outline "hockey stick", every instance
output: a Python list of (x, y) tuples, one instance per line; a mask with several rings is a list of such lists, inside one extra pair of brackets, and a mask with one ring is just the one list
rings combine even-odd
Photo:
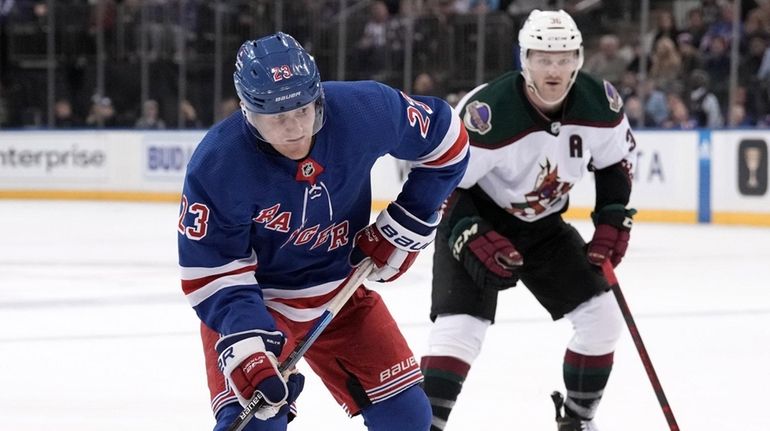
[(609, 260), (605, 260), (602, 266), (603, 272), (612, 289), (644, 367), (670, 429), (670, 431), (679, 431), (679, 427), (673, 413), (644, 344), (628, 305), (622, 292), (614, 272), (612, 264)]
[[(286, 359), (279, 366), (279, 371), (286, 378), (302, 357), (321, 334), (331, 321), (374, 268), (374, 263), (368, 258), (350, 274), (341, 284), (338, 292), (321, 315), (298, 343)], [(226, 431), (241, 431), (253, 417), (256, 410), (263, 405), (263, 398), (261, 393), (257, 392)]]

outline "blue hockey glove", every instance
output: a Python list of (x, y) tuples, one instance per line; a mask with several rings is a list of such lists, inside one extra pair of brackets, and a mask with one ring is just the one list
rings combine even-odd
[(435, 229), (441, 219), (437, 212), (432, 221), (427, 223), (417, 218), (395, 203), (391, 203), (387, 208), (380, 213), (375, 222), (358, 232), (354, 239), (354, 247), (350, 255), (350, 262), (353, 267), (358, 266), (368, 257), (375, 263), (376, 268), (367, 278), (373, 281), (391, 281), (396, 279), (412, 265), (418, 253), (432, 242), (435, 236)]
[(515, 286), (518, 281), (517, 269), (523, 264), (523, 258), (510, 241), (494, 230), (490, 224), (479, 217), (466, 217), (459, 220), (452, 230), (449, 240), (449, 244), (453, 257), (461, 263), (476, 285), (481, 288), (500, 290)]
[(257, 410), (254, 416), (262, 421), (278, 415), (288, 414), (289, 406), (298, 396), (304, 386), (304, 376), (296, 371), (286, 379), (279, 373), (276, 359), (280, 354), (285, 340), (281, 331), (271, 331), (253, 330), (233, 334), (222, 338), (216, 343), (215, 348), (219, 355), (218, 364), (242, 406), (246, 405), (257, 391), (264, 397), (265, 406)]

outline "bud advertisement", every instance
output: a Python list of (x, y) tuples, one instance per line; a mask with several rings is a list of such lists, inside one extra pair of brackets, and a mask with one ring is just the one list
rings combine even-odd
[(153, 132), (145, 133), (142, 140), (143, 163), (141, 169), (144, 178), (151, 180), (176, 181), (181, 185), (186, 171), (186, 167), (196, 147), (205, 134), (197, 130), (196, 132)]

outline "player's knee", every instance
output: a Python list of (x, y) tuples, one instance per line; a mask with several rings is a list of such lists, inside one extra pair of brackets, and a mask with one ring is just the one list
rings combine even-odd
[[(213, 431), (223, 431), (227, 430), (236, 418), (242, 412), (242, 407), (237, 403), (231, 403), (222, 407), (216, 415), (216, 423)], [(274, 418), (267, 421), (263, 421), (253, 418), (249, 421), (243, 431), (287, 431), (287, 419), (285, 415), (279, 418)]]
[(623, 330), (623, 319), (613, 294), (609, 291), (592, 298), (579, 306), (565, 316), (572, 322), (575, 333), (568, 347), (575, 352), (588, 355), (601, 355), (613, 352)]
[(432, 412), (429, 400), (420, 386), (413, 386), (393, 397), (365, 408), (362, 412), (368, 431), (401, 431), (406, 430), (427, 431), (431, 428)]
[(488, 320), (465, 314), (457, 314), (455, 315), (444, 315), (438, 316), (431, 330), (429, 341), (429, 349), (427, 355), (434, 356), (450, 356), (458, 358), (471, 365), (481, 350), (486, 332), (492, 322)]

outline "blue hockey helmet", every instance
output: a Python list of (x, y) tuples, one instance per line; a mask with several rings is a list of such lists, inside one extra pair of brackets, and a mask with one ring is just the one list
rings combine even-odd
[(243, 43), (237, 54), (234, 81), (236, 91), (246, 110), (258, 114), (276, 114), (292, 110), (316, 101), (323, 102), (320, 74), (313, 58), (291, 35), (279, 32), (272, 35)]

